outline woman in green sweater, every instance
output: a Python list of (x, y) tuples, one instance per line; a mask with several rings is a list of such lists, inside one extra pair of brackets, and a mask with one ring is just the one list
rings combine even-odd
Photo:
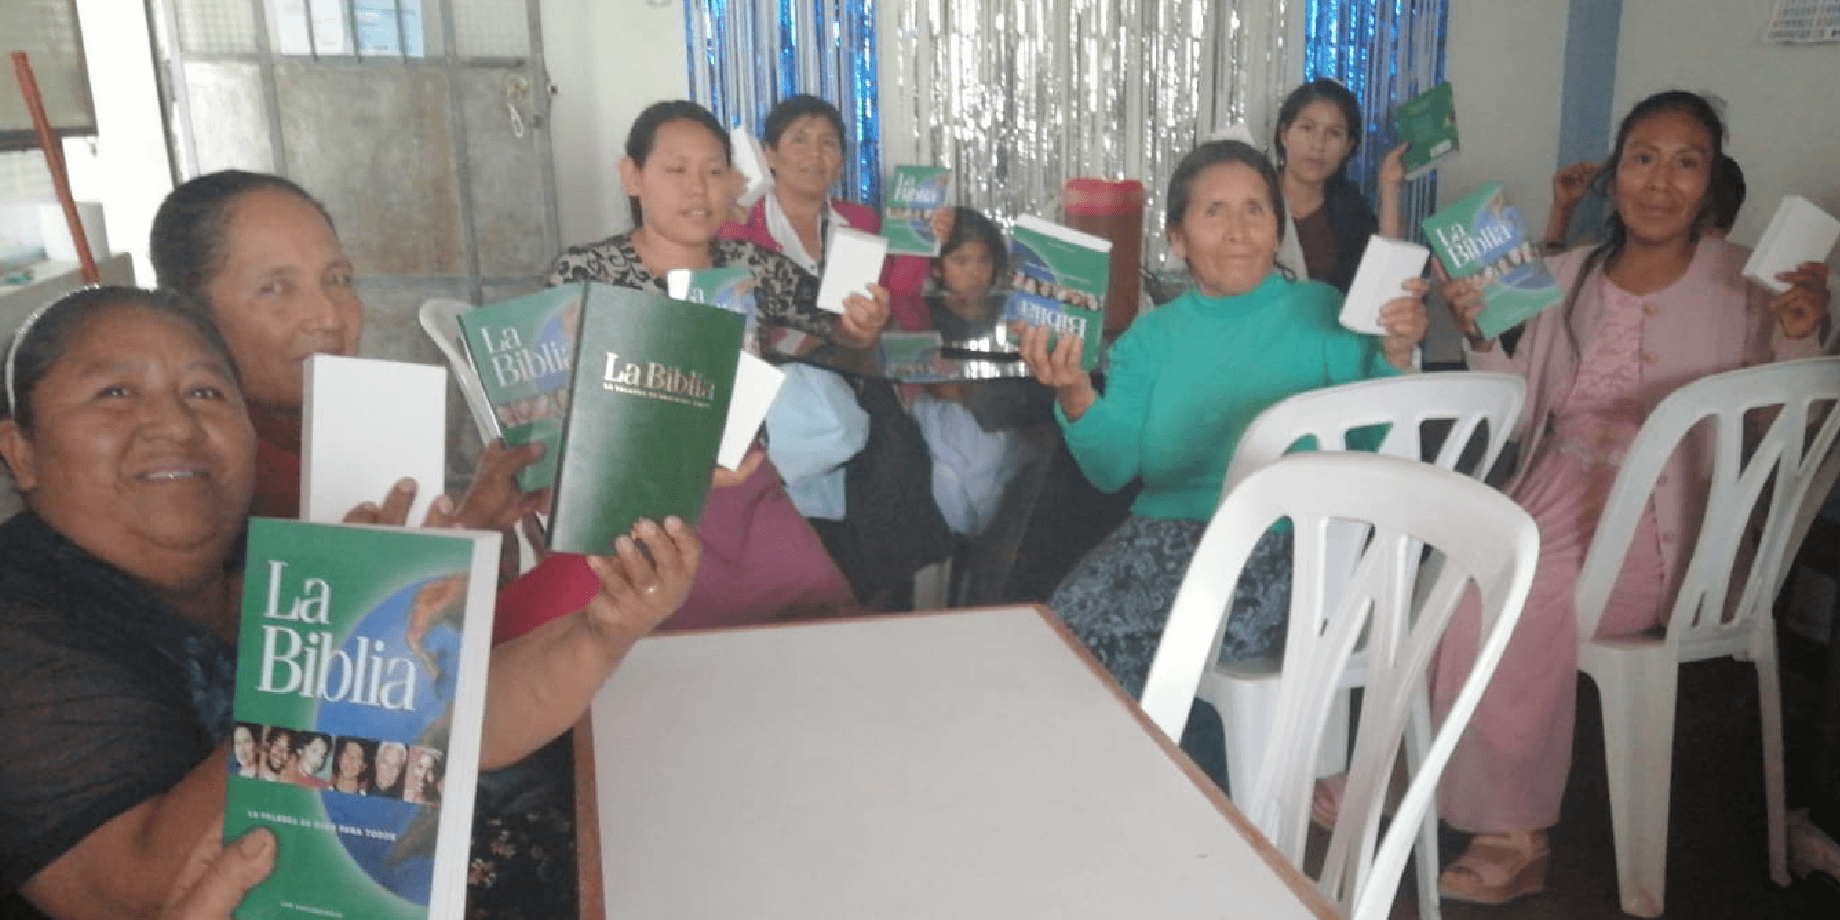
[[(1080, 367), (1078, 337), (1064, 337), (1050, 353), (1045, 329), (1035, 329), (1023, 338), (1022, 352), (1034, 376), (1056, 392), (1056, 412), (1071, 452), (1094, 485), (1109, 493), (1139, 478), (1144, 485), (1127, 522), (1084, 557), (1053, 594), (1050, 604), (1131, 695), (1139, 695), (1167, 615), (1198, 541), (1219, 500), (1223, 478), (1242, 431), (1265, 408), (1297, 393), (1406, 371), (1426, 327), (1423, 281), (1415, 280), (1381, 310), (1385, 338), (1360, 335), (1338, 325), (1342, 296), (1326, 283), (1292, 280), (1274, 266), (1285, 218), (1278, 176), (1261, 153), (1237, 141), (1214, 141), (1195, 149), (1178, 166), (1171, 179), (1164, 226), (1173, 252), (1186, 261), (1196, 285), (1177, 300), (1140, 317), (1113, 346), (1106, 390), (1101, 396)], [(1260, 541), (1236, 590), (1221, 659), (1236, 660), (1275, 653), (1282, 641), (1290, 581), (1290, 534), (1273, 531)]]

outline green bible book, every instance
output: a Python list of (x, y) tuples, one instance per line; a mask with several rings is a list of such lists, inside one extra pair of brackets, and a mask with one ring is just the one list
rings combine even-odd
[(459, 320), (469, 357), (492, 409), (499, 436), (511, 447), (539, 441), (546, 447), (543, 457), (520, 472), (519, 487), (528, 492), (554, 484), (560, 439), (575, 346), (575, 334), (587, 288), (585, 281), (550, 288), (528, 295), (483, 306), (461, 314)]
[(672, 514), (694, 524), (703, 507), (731, 399), (742, 342), (744, 317), (719, 307), (685, 302), (631, 289), (589, 283), (577, 339), (574, 368), (558, 452), (558, 470), (547, 542), (553, 551), (602, 555), (642, 517), (660, 521)]
[(365, 527), (255, 518), (249, 524), (224, 830), (227, 841), (258, 825), (271, 829), (278, 843), (274, 872), (252, 889), (234, 914), (243, 920), (318, 920), (341, 917), (386, 920), (463, 917), (501, 535), (474, 531)]
[(1109, 281), (1111, 241), (1025, 214), (1016, 221), (1011, 233), (1011, 290), (1006, 299), (1002, 315), (1002, 325), (1014, 332), (1022, 327), (1045, 326), (1053, 332), (1049, 345), (1052, 349), (1063, 334), (1082, 339), (1081, 363), (1086, 371), (1098, 367), (1102, 347), (1103, 305)]
[(931, 217), (934, 210), (947, 206), (952, 193), (952, 174), (948, 168), (904, 165), (895, 167), (884, 205), (881, 234), (888, 240), (888, 253), (924, 256), (937, 256), (943, 243), (933, 232)]
[(1409, 180), (1432, 170), (1459, 150), (1459, 137), (1452, 85), (1444, 81), (1395, 108), (1393, 115), (1398, 141), (1408, 145), (1402, 156), (1402, 164)]
[(1527, 236), (1521, 212), (1509, 203), (1500, 183), (1487, 183), (1475, 192), (1426, 217), (1421, 224), (1428, 244), (1452, 279), (1479, 277), (1484, 308), (1475, 321), (1482, 338), (1493, 339), (1561, 300), (1563, 291)]

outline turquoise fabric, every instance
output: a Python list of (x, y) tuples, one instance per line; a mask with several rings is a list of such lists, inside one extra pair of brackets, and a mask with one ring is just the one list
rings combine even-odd
[(1216, 507), (1226, 469), (1244, 429), (1263, 409), (1300, 392), (1400, 373), (1383, 359), (1378, 338), (1349, 331), (1337, 323), (1342, 296), (1326, 283), (1289, 281), (1275, 272), (1250, 293), (1217, 299), (1193, 290), (1141, 317), (1114, 343), (1105, 392), (1077, 422), (1069, 422), (1057, 404), (1055, 411), (1074, 457), (1094, 486), (1110, 493), (1141, 477), (1144, 488), (1132, 506), (1133, 513), (1150, 518), (1208, 520)]

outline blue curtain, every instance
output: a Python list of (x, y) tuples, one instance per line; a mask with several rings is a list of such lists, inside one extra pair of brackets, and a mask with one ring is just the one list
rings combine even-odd
[(709, 107), (726, 126), (744, 126), (758, 137), (768, 111), (778, 99), (807, 92), (835, 104), (843, 116), (846, 128), (846, 161), (837, 196), (880, 208), (880, 146), (874, 0), (685, 0), (689, 81), (692, 99)]
[[(1363, 143), (1347, 170), (1371, 200), (1378, 200), (1375, 193), (1377, 166), (1395, 143), (1390, 111), (1398, 105), (1443, 81), (1448, 0), (1307, 0), (1303, 75), (1306, 81), (1328, 76), (1346, 85), (1358, 99), (1365, 121)], [(1420, 238), (1419, 222), (1436, 207), (1436, 172), (1406, 184), (1402, 196), (1402, 217), (1408, 237)]]

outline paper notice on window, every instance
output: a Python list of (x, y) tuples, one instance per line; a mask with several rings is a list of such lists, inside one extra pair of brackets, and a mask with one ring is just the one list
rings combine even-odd
[(270, 0), (268, 7), (272, 49), (278, 54), (324, 56), (353, 54), (346, 0)]

